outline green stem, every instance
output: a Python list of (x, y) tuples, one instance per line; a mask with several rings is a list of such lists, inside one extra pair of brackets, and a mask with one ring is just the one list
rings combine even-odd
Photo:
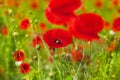
[(76, 73), (75, 76), (76, 78), (77, 76), (77, 75), (79, 72), (81, 65), (81, 63), (80, 63)]
[[(38, 74), (40, 71), (40, 60), (39, 57), (40, 59), (39, 53), (37, 50), (38, 62)], [(38, 77), (40, 80), (40, 75)]]
[[(55, 65), (57, 69), (59, 74), (60, 80), (64, 80), (62, 78), (61, 72), (56, 62), (54, 60), (53, 62)], [(43, 40), (42, 38), (43, 45), (48, 55), (53, 58), (53, 56), (51, 55), (49, 50)]]

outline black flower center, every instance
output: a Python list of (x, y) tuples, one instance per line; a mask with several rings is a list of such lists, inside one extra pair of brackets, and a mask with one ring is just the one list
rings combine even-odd
[(55, 42), (57, 44), (62, 44), (62, 42), (60, 40), (56, 39)]
[(19, 58), (21, 57), (21, 55), (18, 51), (16, 57)]
[(29, 66), (25, 65), (23, 67), (24, 70), (28, 69), (28, 67)]

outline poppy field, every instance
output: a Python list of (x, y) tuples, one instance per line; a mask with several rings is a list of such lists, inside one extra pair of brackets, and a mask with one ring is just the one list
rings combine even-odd
[(120, 0), (0, 0), (0, 80), (120, 80)]

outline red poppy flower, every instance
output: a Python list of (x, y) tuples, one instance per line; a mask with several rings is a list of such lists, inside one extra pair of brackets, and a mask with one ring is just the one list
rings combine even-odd
[(77, 16), (72, 12), (70, 13), (61, 13), (63, 14), (56, 12), (52, 11), (50, 7), (49, 6), (46, 10), (45, 14), (47, 19), (49, 19), (47, 20), (53, 24), (62, 25), (66, 25), (64, 24), (70, 23), (71, 20), (75, 17)]
[(8, 5), (10, 6), (14, 6), (15, 5), (15, 1), (13, 0), (8, 0)]
[(29, 26), (30, 28), (30, 23), (29, 19), (25, 19), (21, 21), (20, 24), (20, 29), (22, 30), (26, 30)]
[(72, 60), (76, 62), (81, 61), (83, 57), (82, 53), (80, 53), (82, 52), (78, 50), (76, 51), (73, 46), (72, 51)]
[(82, 14), (78, 16), (78, 19), (77, 17), (73, 25), (69, 25), (69, 29), (74, 36), (80, 39), (87, 40), (89, 41), (94, 40), (99, 38), (98, 33), (99, 32), (103, 29), (104, 25), (104, 22), (101, 16), (98, 15), (93, 13), (84, 13), (86, 14)]
[(42, 42), (41, 38), (39, 37), (41, 36), (37, 36), (33, 38), (32, 43), (33, 47), (36, 47), (38, 44), (40, 46)]
[(118, 8), (118, 13), (120, 13), (120, 8)]
[(115, 19), (113, 23), (113, 31), (120, 31), (120, 17), (119, 17)]
[(65, 30), (61, 29), (54, 29), (47, 31), (44, 35), (44, 40), (48, 45), (50, 48), (57, 48), (64, 47), (71, 43), (72, 43), (72, 38), (69, 32)]
[(118, 0), (113, 0), (113, 5), (118, 6), (119, 2)]
[(110, 29), (110, 22), (106, 21), (105, 24), (105, 29), (108, 29), (106, 30)]
[(27, 63), (22, 63), (20, 67), (20, 69), (21, 73), (25, 74), (29, 72), (30, 70), (30, 65)]
[(70, 13), (74, 11), (75, 10), (80, 7), (81, 4), (81, 0), (62, 0), (64, 1), (58, 0), (51, 0), (49, 6), (52, 10), (53, 11), (57, 12), (58, 13)]
[(101, 0), (97, 0), (95, 3), (95, 5), (97, 8), (101, 8), (103, 5), (102, 1)]
[(48, 8), (47, 8), (45, 13), (47, 18), (52, 24), (65, 25), (68, 23), (69, 20), (69, 24), (72, 19), (73, 18), (76, 16), (74, 13), (75, 10), (80, 7), (81, 3), (81, 0), (66, 0), (62, 1), (58, 0), (51, 0), (49, 5)]
[(8, 0), (8, 6), (13, 6), (18, 7), (19, 5), (19, 3), (15, 0)]
[(1, 32), (3, 35), (7, 35), (8, 33), (8, 31), (6, 27), (3, 27), (1, 31)]
[(47, 28), (46, 24), (42, 22), (38, 24), (40, 25), (39, 26), (42, 31), (45, 31)]
[(38, 2), (34, 1), (32, 1), (30, 5), (32, 9), (38, 9), (39, 5), (38, 6)]
[(20, 61), (24, 60), (24, 52), (23, 52), (20, 50), (16, 51), (14, 53), (14, 60), (16, 61)]
[(48, 60), (51, 64), (53, 62), (53, 58), (50, 56), (49, 58), (48, 56)]

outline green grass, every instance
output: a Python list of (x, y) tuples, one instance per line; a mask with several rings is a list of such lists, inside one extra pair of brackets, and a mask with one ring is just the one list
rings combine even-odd
[[(41, 36), (43, 35), (42, 30), (41, 30), (37, 27), (38, 28), (34, 29), (37, 25), (38, 27), (39, 22), (44, 22), (47, 26), (47, 30), (58, 27), (64, 28), (64, 26), (59, 26), (53, 25), (47, 21), (47, 20), (44, 13), (46, 8), (48, 4), (48, 2), (43, 0), (38, 0), (40, 8), (38, 10), (34, 10), (30, 8), (29, 3), (26, 1), (21, 3), (19, 7), (10, 6), (2, 5), (0, 7), (0, 31), (2, 27), (2, 25), (6, 25), (6, 26), (8, 30), (8, 35), (5, 36), (0, 33), (0, 80), (120, 80), (120, 42), (118, 42), (118, 40), (120, 33), (118, 32), (114, 35), (109, 34), (109, 30), (103, 30), (103, 31), (99, 33), (100, 37), (103, 41), (103, 43), (99, 43), (96, 41), (91, 42), (91, 43), (74, 38), (75, 49), (76, 48), (80, 45), (84, 46), (83, 47), (83, 56), (85, 55), (89, 55), (90, 57), (88, 62), (86, 62), (84, 58), (81, 61), (75, 62), (72, 59), (72, 57), (71, 52), (67, 53), (66, 49), (67, 50), (71, 51), (72, 49), (73, 44), (70, 45), (64, 48), (56, 49), (55, 50), (54, 55), (51, 55), (51, 51), (46, 44), (42, 38), (42, 42), (43, 46), (39, 49), (31, 47), (30, 45), (32, 41), (33, 36), (37, 34), (41, 34)], [(102, 8), (96, 8), (93, 3), (94, 0), (90, 1), (88, 0), (84, 0), (84, 4), (87, 11), (88, 12), (95, 12), (101, 15), (104, 19), (105, 20), (110, 22), (112, 28), (112, 24), (114, 19), (113, 14), (117, 16), (118, 18), (120, 15), (117, 11), (118, 7), (114, 7), (111, 11), (108, 7), (113, 4), (108, 0), (103, 0), (105, 4)], [(13, 54), (15, 50), (23, 50), (25, 53), (25, 60), (22, 62), (27, 62), (30, 64), (31, 68), (30, 72), (27, 74), (22, 74), (19, 69), (19, 66), (16, 66), (14, 61)], [(23, 17), (24, 18), (29, 18), (31, 22), (31, 27), (27, 30), (23, 31), (19, 29), (19, 23)], [(116, 49), (112, 51), (111, 52), (106, 50), (106, 46), (107, 47), (111, 44), (114, 39), (116, 43)], [(49, 62), (48, 58), (50, 57), (54, 58), (53, 59), (53, 62)], [(17, 13), (18, 14), (22, 17), (22, 18), (21, 18), (15, 17)], [(80, 9), (76, 12), (82, 14), (83, 13)], [(69, 59), (67, 56), (66, 58), (66, 54), (69, 54)], [(5, 14), (6, 11), (8, 11), (8, 15)], [(7, 4), (7, 0), (5, 3)]]

